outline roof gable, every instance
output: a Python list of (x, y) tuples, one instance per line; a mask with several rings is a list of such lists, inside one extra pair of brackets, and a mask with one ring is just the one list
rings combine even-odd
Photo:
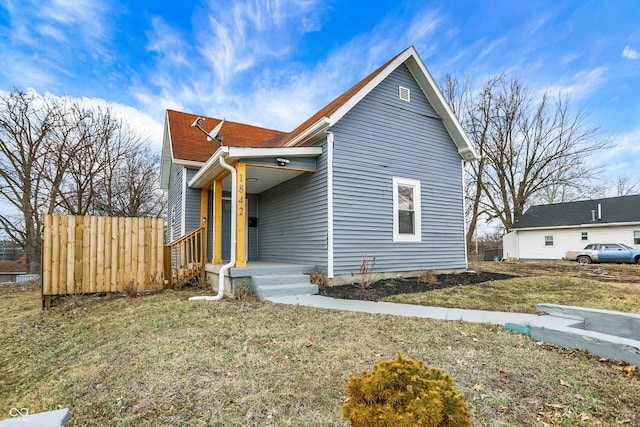
[(301, 145), (311, 142), (338, 121), (360, 101), (402, 64), (406, 65), (428, 100), (442, 120), (444, 125), (457, 147), (459, 153), (464, 160), (475, 160), (477, 155), (471, 143), (451, 109), (448, 105), (435, 82), (413, 46), (411, 46), (393, 58), (327, 105), (291, 132), (282, 143), (286, 145)]
[[(220, 132), (224, 139), (223, 145), (233, 147), (255, 147), (302, 146), (310, 144), (323, 137), (327, 129), (336, 123), (361, 100), (402, 64), (406, 65), (424, 94), (439, 116), (456, 146), (463, 160), (473, 160), (478, 157), (472, 145), (413, 46), (411, 46), (391, 59), (313, 115), (289, 133), (234, 122), (226, 121)], [(193, 114), (171, 110), (167, 110), (161, 170), (161, 182), (167, 184), (169, 166), (172, 161), (197, 167), (205, 163), (219, 148), (218, 144), (206, 140), (198, 129), (191, 126), (198, 116)], [(212, 129), (222, 120), (205, 117), (205, 126)]]
[(640, 222), (640, 195), (625, 196), (545, 205), (538, 205), (530, 207), (523, 215), (517, 223), (513, 225), (512, 229), (540, 228), (568, 227), (581, 225), (585, 226), (592, 225), (626, 223)]

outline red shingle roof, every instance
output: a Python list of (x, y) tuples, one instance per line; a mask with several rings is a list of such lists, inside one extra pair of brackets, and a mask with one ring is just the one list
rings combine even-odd
[[(171, 110), (167, 110), (167, 118), (169, 125), (174, 158), (200, 162), (206, 162), (215, 152), (219, 146), (218, 141), (208, 141), (205, 135), (198, 129), (190, 126), (197, 119), (198, 115)], [(223, 144), (227, 146), (242, 147), (269, 147), (280, 146), (282, 140), (289, 134), (282, 132), (229, 121), (225, 121), (220, 132), (224, 139)], [(201, 125), (205, 130), (210, 130), (220, 123), (221, 119), (205, 117), (205, 121)]]
[[(306, 130), (324, 117), (329, 117), (345, 104), (389, 65), (393, 61), (405, 52), (401, 52), (327, 105), (301, 124), (291, 132), (287, 133), (234, 122), (225, 122), (220, 132), (224, 139), (223, 144), (227, 146), (250, 147), (274, 147), (283, 146), (292, 141)], [(217, 142), (207, 141), (205, 136), (198, 129), (190, 126), (199, 116), (192, 114), (171, 110), (167, 112), (174, 158), (193, 161), (206, 162), (219, 146)], [(206, 129), (212, 129), (219, 123), (221, 119), (207, 118), (202, 127)]]

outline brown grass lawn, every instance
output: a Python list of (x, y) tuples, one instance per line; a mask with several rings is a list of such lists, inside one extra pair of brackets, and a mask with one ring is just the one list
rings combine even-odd
[(626, 312), (640, 313), (640, 265), (583, 265), (573, 262), (542, 263), (538, 262), (487, 262), (479, 267), (484, 271), (512, 274), (518, 276), (512, 279), (487, 282), (475, 285), (462, 286), (421, 293), (397, 295), (386, 299), (386, 301), (423, 305), (513, 312), (536, 313), (536, 304), (545, 303), (572, 305)]
[(65, 407), (71, 408), (71, 426), (347, 426), (340, 414), (348, 375), (358, 374), (382, 360), (395, 358), (397, 353), (419, 359), (450, 374), (472, 410), (474, 426), (640, 426), (640, 374), (632, 367), (599, 360), (582, 352), (541, 345), (523, 336), (496, 326), (331, 311), (254, 301), (188, 302), (187, 297), (207, 292), (201, 289), (171, 291), (134, 298), (123, 297), (111, 299), (75, 298), (44, 313), (40, 308), (40, 295), (34, 286), (12, 286), (0, 290), (0, 419), (7, 418), (10, 407), (27, 407), (31, 413)]

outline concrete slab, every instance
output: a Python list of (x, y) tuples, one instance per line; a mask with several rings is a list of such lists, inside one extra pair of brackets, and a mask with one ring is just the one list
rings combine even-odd
[(600, 357), (612, 360), (621, 361), (640, 367), (640, 342), (638, 341), (612, 335), (570, 327), (547, 327), (536, 325), (531, 326), (531, 335), (532, 339), (564, 347), (579, 349)]
[(536, 307), (538, 311), (544, 312), (554, 316), (577, 320), (583, 324), (579, 327), (583, 329), (640, 341), (640, 314), (628, 313), (572, 306), (568, 306), (553, 304), (538, 304)]
[[(69, 408), (39, 413), (24, 416), (20, 416), (0, 421), (0, 427), (28, 426), (47, 427), (65, 427), (69, 420)], [(18, 415), (21, 413), (17, 410), (14, 412)]]
[(563, 319), (572, 322), (565, 326), (553, 325), (544, 326), (537, 325), (531, 328), (531, 338), (561, 346), (580, 349), (604, 358), (621, 361), (640, 367), (640, 315), (635, 314), (571, 306), (565, 306), (553, 304), (539, 304), (536, 309), (550, 314), (553, 318)]

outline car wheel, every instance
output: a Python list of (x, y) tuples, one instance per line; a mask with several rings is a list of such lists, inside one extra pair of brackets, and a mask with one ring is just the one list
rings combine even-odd
[(640, 256), (636, 257), (635, 260), (636, 264), (639, 264), (640, 266)]
[(584, 264), (591, 264), (591, 258), (587, 256), (581, 256), (577, 259), (579, 263)]

